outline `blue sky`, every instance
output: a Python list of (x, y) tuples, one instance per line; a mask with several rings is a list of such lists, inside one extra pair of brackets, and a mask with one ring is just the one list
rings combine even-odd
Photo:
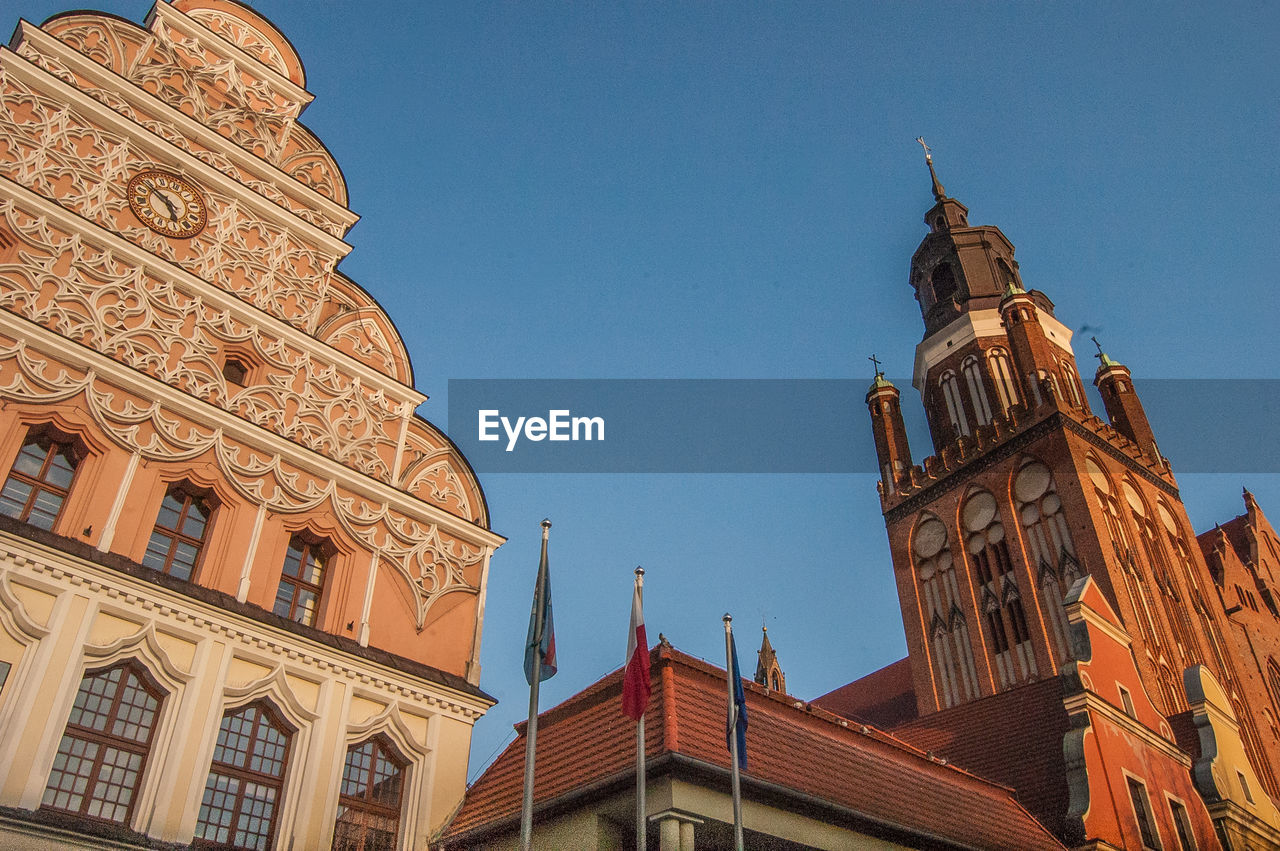
[[(1017, 247), (1024, 282), (1049, 294), (1068, 327), (1094, 326), (1109, 353), (1144, 378), (1280, 378), (1277, 320), (1277, 63), (1280, 10), (1275, 4), (943, 3), (325, 3), (264, 0), (253, 4), (286, 33), (301, 54), (315, 101), (302, 117), (339, 159), (360, 221), (347, 238), (356, 249), (340, 268), (381, 300), (406, 337), (427, 417), (444, 425), (449, 378), (870, 378), (867, 356), (875, 351), (891, 377), (909, 375), (922, 328), (906, 273), (932, 199), (916, 135), (929, 140), (945, 187), (970, 208), (971, 222), (998, 225)], [(484, 478), (495, 530), (511, 538), (492, 561), (481, 685), (502, 701), (476, 728), (472, 771), (493, 755), (528, 707), (520, 662), (543, 516), (553, 519), (551, 547), (560, 673), (542, 687), (547, 708), (622, 664), (633, 567), (647, 568), (646, 613), (651, 638), (663, 631), (679, 648), (723, 664), (720, 615), (734, 612), (746, 668), (765, 620), (794, 694), (811, 699), (906, 653), (873, 477), (865, 475), (489, 475)], [(1197, 530), (1240, 513), (1243, 484), (1280, 518), (1280, 475), (1183, 475), (1183, 493)], [(37, 22), (69, 5), (49, 0), (17, 0), (6, 8)], [(85, 3), (141, 22), (149, 2)], [(830, 424), (872, 453), (866, 419)], [(1224, 418), (1223, 431), (1248, 432), (1252, 424)], [(1082, 365), (1093, 347), (1077, 340)]]

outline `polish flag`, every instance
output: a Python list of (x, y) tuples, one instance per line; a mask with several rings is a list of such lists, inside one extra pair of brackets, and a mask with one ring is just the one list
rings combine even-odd
[(651, 692), (650, 671), (650, 660), (642, 608), (642, 593), (643, 573), (637, 570), (631, 615), (622, 697), (622, 710), (624, 715), (638, 722), (644, 715)]

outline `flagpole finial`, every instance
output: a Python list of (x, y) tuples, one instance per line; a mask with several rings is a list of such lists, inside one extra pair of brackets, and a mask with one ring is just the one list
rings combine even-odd
[(732, 616), (727, 612), (722, 619), (726, 626), (730, 624), (732, 620)]
[(545, 541), (548, 538), (550, 529), (552, 525), (551, 521), (548, 519), (544, 519), (541, 523), (542, 532), (542, 536)]
[(642, 577), (645, 575), (645, 571), (643, 567), (637, 566), (634, 572), (638, 577)]

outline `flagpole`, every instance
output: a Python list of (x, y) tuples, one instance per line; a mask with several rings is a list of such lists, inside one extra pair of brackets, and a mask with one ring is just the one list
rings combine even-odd
[(545, 593), (545, 570), (547, 563), (547, 545), (551, 523), (547, 518), (541, 522), (542, 532), (541, 556), (535, 596), (535, 630), (531, 644), (534, 649), (533, 666), (530, 688), (529, 713), (526, 731), (526, 750), (521, 825), (521, 851), (531, 851), (533, 788), (535, 762), (539, 688), (543, 655), (541, 648), (544, 613), (546, 604)]
[(737, 727), (738, 718), (735, 694), (731, 616), (727, 612), (723, 617), (725, 631), (727, 687), (730, 750), (731, 758), (731, 782), (733, 806), (735, 845), (736, 851), (744, 851), (741, 805), (740, 778)]
[[(645, 722), (643, 712), (637, 722), (636, 734), (637, 750), (636, 830), (637, 850), (644, 851), (647, 845), (646, 798), (646, 771)], [(638, 565), (635, 570), (637, 591), (642, 592), (645, 570)], [(649, 648), (645, 647), (639, 651), (647, 654)]]

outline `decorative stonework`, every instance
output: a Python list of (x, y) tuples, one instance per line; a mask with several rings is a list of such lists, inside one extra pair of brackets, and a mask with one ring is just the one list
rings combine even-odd
[[(0, 266), (0, 306), (137, 369), (381, 481), (389, 482), (400, 424), (407, 411), (381, 389), (366, 389), (358, 377), (350, 378), (333, 363), (321, 362), (316, 355), (250, 324), (105, 249), (97, 248), (81, 237), (60, 231), (43, 218), (26, 214), (12, 201), (0, 201), (0, 214), (8, 228), (23, 240), (19, 262)], [(222, 376), (220, 357), (230, 346), (251, 346), (261, 365), (259, 383), (241, 389)]]
[[(210, 127), (245, 150), (278, 167), (304, 185), (341, 204), (347, 203), (346, 187), (339, 170), (322, 144), (296, 120), (303, 104), (287, 98), (269, 84), (244, 72), (228, 57), (218, 55), (162, 20), (155, 20), (151, 34), (125, 23), (89, 13), (51, 22), (47, 31), (81, 54), (130, 81), (168, 105)], [(21, 54), (54, 72), (57, 62), (24, 44)], [(73, 76), (59, 74), (64, 80), (97, 96), (101, 93)], [(212, 10), (193, 10), (192, 17), (232, 19)], [(242, 38), (266, 41), (259, 36), (251, 36), (241, 21)]]
[(0, 398), (50, 404), (76, 399), (90, 414), (105, 436), (121, 447), (146, 459), (167, 462), (188, 462), (200, 458), (211, 458), (225, 479), (243, 499), (279, 514), (294, 515), (330, 509), (350, 538), (394, 568), (406, 582), (414, 600), (417, 628), (422, 629), (431, 606), (446, 594), (459, 591), (476, 594), (480, 591), (478, 570), (471, 570), (484, 559), (485, 547), (469, 544), (440, 530), (435, 523), (409, 517), (348, 490), (332, 479), (315, 474), (276, 454), (246, 446), (216, 426), (194, 422), (166, 409), (159, 401), (145, 400), (108, 383), (91, 370), (80, 372), (45, 357), (22, 342), (0, 341)]

